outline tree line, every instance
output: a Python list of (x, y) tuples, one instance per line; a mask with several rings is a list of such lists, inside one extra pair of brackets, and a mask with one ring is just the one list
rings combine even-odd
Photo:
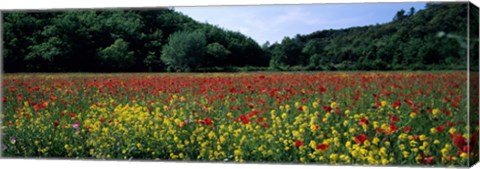
[[(478, 37), (478, 8), (471, 6), (470, 25), (467, 25), (468, 12), (467, 3), (428, 3), (425, 10), (416, 11), (413, 7), (407, 12), (403, 10), (398, 11), (390, 23), (335, 30), (324, 30), (305, 35), (298, 35), (292, 38), (286, 37), (279, 43), (272, 44), (265, 50), (271, 54), (270, 65), (278, 69), (288, 69), (294, 67), (301, 69), (326, 70), (461, 70), (465, 70), (467, 65), (467, 47), (465, 46), (467, 34), (467, 27), (470, 26), (471, 37)], [(470, 52), (472, 66), (478, 65), (478, 52)], [(478, 50), (478, 39), (470, 41), (472, 47), (476, 45)]]
[[(5, 72), (108, 72), (209, 71), (270, 70), (438, 70), (464, 69), (466, 65), (466, 50), (461, 38), (447, 38), (456, 36), (438, 36), (443, 34), (463, 36), (467, 34), (467, 3), (429, 3), (424, 10), (416, 11), (412, 8), (407, 12), (400, 9), (389, 23), (334, 30), (324, 30), (293, 37), (286, 37), (278, 43), (258, 45), (253, 39), (238, 32), (227, 30), (215, 25), (198, 22), (172, 8), (135, 10), (101, 10), (65, 11), (5, 12), (3, 20), (3, 63)], [(471, 54), (478, 65), (478, 57), (476, 53)], [(478, 31), (469, 31), (478, 37)], [(474, 12), (478, 8), (469, 8)]]

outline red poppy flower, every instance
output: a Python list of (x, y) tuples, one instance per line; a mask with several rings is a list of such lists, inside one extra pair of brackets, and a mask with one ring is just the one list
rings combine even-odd
[(229, 92), (232, 93), (233, 93), (237, 90), (233, 87), (231, 88), (230, 88)]
[(34, 111), (38, 111), (38, 110), (46, 107), (47, 105), (48, 107), (48, 102), (45, 102), (41, 104), (36, 104), (34, 107)]
[(463, 152), (473, 152), (473, 147), (468, 145), (464, 145), (462, 149)]
[(458, 105), (458, 102), (453, 102), (452, 105), (454, 107), (458, 107), (459, 103)]
[(363, 143), (364, 141), (368, 139), (368, 137), (364, 134), (360, 134), (355, 137), (355, 142), (359, 144)]
[(478, 141), (478, 132), (476, 131), (474, 132), (473, 133), (470, 139), (470, 143), (475, 145)]
[(18, 94), (17, 97), (17, 101), (19, 101), (23, 100), (23, 95), (22, 94)]
[(400, 107), (401, 104), (400, 101), (396, 100), (398, 101), (394, 101), (392, 105), (394, 107), (392, 108), (396, 108)]
[(58, 121), (54, 121), (53, 123), (54, 127), (56, 127), (60, 124), (59, 123)]
[(316, 149), (324, 151), (324, 150), (328, 149), (329, 145), (327, 144), (318, 144), (316, 147)]
[(407, 126), (402, 130), (406, 133), (412, 131), (412, 127), (411, 126)]
[(393, 123), (399, 120), (399, 117), (395, 115), (391, 117), (390, 120), (392, 123)]
[(201, 124), (206, 125), (213, 125), (213, 121), (209, 118), (205, 118), (204, 120), (200, 122)]
[(33, 108), (35, 112), (39, 110), (41, 107), (42, 106), (37, 105), (36, 104)]
[(320, 87), (319, 89), (321, 93), (325, 92), (327, 89), (325, 87), (321, 86)]
[(52, 95), (50, 96), (50, 100), (54, 101), (58, 100), (56, 99), (58, 98)]
[(433, 162), (434, 158), (434, 156), (428, 156), (430, 157), (425, 157), (422, 159), (423, 163), (430, 164)]
[[(271, 90), (269, 93), (270, 97), (272, 97), (276, 95), (277, 91), (278, 90)], [(266, 88), (265, 91), (266, 93)]]
[(365, 118), (361, 118), (358, 124), (361, 125), (365, 124), (368, 125), (369, 123), (367, 119)]
[(37, 87), (33, 87), (35, 88), (31, 88), (30, 91), (31, 92), (37, 91), (41, 88)]
[(406, 99), (405, 98), (404, 103), (405, 103), (409, 105), (410, 107), (414, 106), (414, 104), (412, 100)]
[(436, 130), (436, 131), (440, 132), (444, 131), (445, 127), (444, 125), (441, 125), (435, 128)]
[(332, 108), (329, 106), (323, 106), (323, 109), (328, 112), (331, 112)]
[(450, 102), (450, 98), (446, 97), (444, 98), (444, 102)]
[(16, 89), (15, 87), (10, 87), (10, 92), (13, 93), (17, 90)]
[(395, 123), (391, 123), (389, 127), (390, 129), (390, 133), (393, 133), (397, 131), (397, 127), (396, 127)]
[(264, 118), (262, 117), (260, 117), (255, 120), (259, 123), (263, 122)]
[(297, 147), (297, 148), (303, 145), (304, 145), (303, 141), (299, 140), (296, 140), (295, 143), (295, 147)]
[(268, 123), (264, 123), (262, 126), (263, 128), (267, 128), (268, 127)]
[(251, 122), (250, 121), (249, 117), (245, 116), (246, 115), (242, 115), (240, 116), (240, 120), (241, 120), (243, 124), (247, 124)]
[(75, 118), (76, 114), (72, 112), (72, 113), (69, 114), (69, 116), (73, 118), (74, 116)]
[(453, 141), (455, 146), (460, 149), (462, 149), (465, 144), (466, 144), (466, 140), (461, 134), (457, 133), (455, 134), (453, 134), (450, 136)]

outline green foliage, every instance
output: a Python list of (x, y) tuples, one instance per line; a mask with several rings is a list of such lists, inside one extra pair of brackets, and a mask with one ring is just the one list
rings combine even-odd
[(128, 50), (128, 45), (130, 44), (122, 39), (117, 39), (112, 45), (100, 50), (99, 49), (98, 55), (100, 56), (102, 63), (102, 67), (106, 69), (108, 71), (125, 71), (130, 70), (130, 69), (133, 65), (135, 61), (134, 54), (133, 52)]
[(143, 61), (145, 65), (148, 69), (148, 71), (159, 71), (163, 69), (164, 65), (162, 61), (160, 59), (154, 52), (150, 52), (144, 60), (145, 61)]
[[(38, 44), (33, 45), (28, 48), (30, 52), (26, 55), (24, 60), (27, 64), (27, 70), (38, 71), (43, 70), (50, 71), (54, 71), (62, 68), (61, 63), (63, 61), (65, 53), (64, 54), (64, 49), (69, 47), (64, 45), (61, 40), (57, 37), (50, 37), (46, 42)], [(47, 63), (50, 63), (50, 65), (56, 65), (54, 66), (47, 66)]]
[(470, 62), (469, 60), (470, 66), (470, 70), (473, 71), (479, 71), (479, 51), (480, 47), (479, 38), (479, 31), (480, 33), (479, 26), (479, 8), (476, 6), (470, 3), (469, 9), (470, 9), (469, 15), (470, 26), (470, 36), (469, 34), (470, 41), (469, 39), (470, 44), (469, 51), (470, 49), (469, 55), (470, 53)]
[(405, 14), (405, 10), (401, 9), (403, 10), (398, 11), (393, 19), (395, 21), (400, 21), (406, 18), (408, 16)]
[(193, 32), (185, 32), (177, 32), (171, 35), (167, 44), (163, 48), (162, 52), (161, 59), (166, 65), (168, 71), (172, 71), (183, 72), (193, 71), (200, 67), (199, 63), (203, 61), (205, 55), (206, 49), (206, 44), (205, 35), (201, 32), (197, 31)]
[(314, 54), (310, 56), (308, 68), (309, 66), (309, 69), (314, 70), (321, 70), (326, 68), (322, 67), (322, 65), (328, 64), (326, 63), (328, 62), (324, 61), (324, 57), (323, 57), (316, 53), (314, 53)]
[(3, 57), (4, 71), (9, 72), (23, 71), (27, 68), (27, 64), (25, 61), (25, 57), (29, 52), (28, 48), (32, 45), (36, 44), (37, 37), (41, 33), (37, 30), (41, 29), (42, 25), (48, 23), (46, 20), (44, 24), (40, 19), (47, 16), (43, 14), (12, 13), (3, 13), (3, 17), (4, 16), (2, 25), (3, 27)]
[(302, 53), (306, 55), (311, 56), (316, 54), (321, 53), (321, 51), (322, 49), (320, 48), (321, 46), (320, 42), (317, 40), (310, 40), (304, 45), (306, 46), (302, 49)]
[(231, 52), (222, 45), (217, 42), (213, 42), (215, 43), (208, 44), (206, 48), (206, 53), (207, 53), (209, 57), (206, 58), (205, 62), (208, 62), (210, 60), (214, 61), (214, 62), (207, 63), (204, 65), (206, 66), (215, 64), (215, 62), (216, 61), (218, 61), (225, 60), (227, 56), (231, 54)]
[(281, 43), (275, 44), (268, 48), (266, 53), (271, 53), (270, 68), (278, 70), (288, 67), (299, 66), (306, 66), (311, 70), (423, 70), (440, 69), (444, 70), (455, 69), (466, 69), (466, 48), (462, 47), (463, 42), (447, 37), (438, 37), (437, 32), (444, 32), (451, 36), (464, 36), (467, 32), (467, 3), (440, 3), (432, 4), (428, 3), (426, 9), (417, 11), (412, 7), (408, 13), (403, 10), (398, 11), (393, 20), (389, 23), (335, 30), (323, 30), (304, 35), (298, 35), (293, 38), (284, 38)]
[[(478, 14), (467, 16), (467, 3), (427, 3), (426, 9), (417, 11), (413, 8), (407, 11), (399, 10), (389, 23), (334, 30), (323, 30), (304, 35), (297, 35), (293, 37), (286, 37), (279, 43), (266, 43), (261, 46), (251, 38), (238, 32), (225, 30), (217, 26), (198, 22), (170, 8), (150, 10), (112, 10), (90, 11), (48, 12), (4, 12), (4, 43), (3, 53), (4, 71), (9, 72), (71, 72), (86, 71), (90, 72), (131, 71), (176, 71), (241, 70), (231, 68), (252, 67), (269, 67), (269, 70), (296, 70), (300, 69), (311, 70), (395, 70), (466, 69), (466, 52), (467, 17), (471, 20), (470, 37), (478, 37)], [(478, 69), (478, 52), (471, 52), (470, 61), (473, 69)], [(478, 45), (478, 39), (470, 39), (471, 50)], [(470, 13), (474, 13), (479, 9), (472, 7)], [(443, 36), (437, 36), (439, 32), (443, 32)], [(197, 38), (189, 40), (190, 36)]]
[(299, 38), (292, 39), (287, 37), (282, 40), (282, 45), (276, 47), (273, 54), (272, 59), (276, 59), (276, 63), (277, 62), (281, 65), (288, 65), (292, 66), (297, 65), (303, 65), (304, 61), (303, 54), (302, 55), (303, 44), (301, 41), (297, 40)]
[(221, 45), (222, 44), (217, 43), (214, 43), (207, 45), (207, 53), (215, 57), (216, 58), (221, 58), (226, 56), (230, 54), (230, 51)]
[[(260, 46), (252, 39), (238, 32), (228, 31), (213, 25), (196, 22), (192, 18), (170, 9), (140, 10), (124, 10), (80, 11), (58, 12), (4, 12), (4, 21), (5, 38), (3, 58), (6, 72), (34, 72), (53, 71), (57, 72), (86, 71), (90, 72), (121, 71), (165, 71), (169, 67), (161, 60), (162, 52), (168, 42), (171, 35), (177, 32), (201, 32), (205, 37), (205, 52), (198, 56), (205, 56), (205, 58), (195, 58), (196, 64), (185, 67), (183, 71), (192, 70), (196, 67), (217, 67), (221, 68), (232, 66), (240, 67), (249, 66), (268, 66), (269, 56), (265, 54)], [(124, 61), (125, 63), (112, 64)], [(121, 56), (112, 56), (117, 54)]]

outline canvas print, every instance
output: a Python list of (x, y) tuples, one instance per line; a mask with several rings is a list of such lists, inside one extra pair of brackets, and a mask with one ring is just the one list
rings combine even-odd
[(2, 45), (1, 158), (104, 160), (144, 160), (234, 163), (284, 163), (329, 165), (406, 166), (443, 166), (468, 167), (478, 162), (479, 100), (479, 46), (479, 8), (468, 2), (421, 2), (385, 3), (270, 5), (183, 7), (164, 7), (139, 9), (97, 9), (22, 11), (2, 11)]

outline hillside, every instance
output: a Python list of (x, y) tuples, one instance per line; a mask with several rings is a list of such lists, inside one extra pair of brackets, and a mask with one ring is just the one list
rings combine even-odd
[[(388, 23), (337, 30), (324, 30), (305, 35), (298, 35), (292, 38), (285, 37), (280, 44), (271, 45), (268, 50), (272, 57), (270, 65), (278, 69), (286, 69), (292, 66), (298, 66), (310, 69), (323, 70), (397, 70), (459, 69), (466, 69), (466, 52), (461, 43), (466, 43), (466, 39), (460, 39), (467, 36), (467, 3), (443, 3), (439, 4), (429, 3), (424, 10), (417, 11), (413, 8), (408, 12), (402, 10), (398, 11), (396, 16), (392, 16), (392, 21)], [(471, 28), (473, 36), (478, 37), (478, 15), (476, 20), (472, 18), (472, 24), (477, 26)], [(478, 8), (471, 7), (472, 13), (478, 13)], [(476, 64), (479, 56), (473, 53), (472, 58), (477, 58)], [(461, 38), (453, 38), (457, 36)]]
[[(268, 66), (268, 60), (264, 56), (262, 49), (254, 40), (238, 32), (228, 31), (213, 25), (196, 22), (189, 17), (170, 9), (151, 9), (147, 10), (129, 10), (125, 11), (117, 10), (86, 11), (34, 12), (10, 12), (4, 13), (4, 72), (33, 72), (37, 71), (48, 72), (100, 72), (123, 71), (192, 71), (202, 67), (221, 66)], [(204, 51), (200, 55), (196, 55), (194, 65), (183, 63), (182, 67), (168, 61), (173, 56), (162, 56), (164, 48), (171, 41), (170, 37), (175, 33), (180, 36), (185, 34), (187, 38), (192, 34), (199, 34), (202, 47), (194, 50)], [(182, 44), (175, 47), (190, 47), (185, 40), (180, 40)], [(178, 53), (182, 53), (181, 49), (176, 49)], [(184, 56), (178, 56), (182, 59), (188, 59)]]
[[(298, 35), (294, 37), (286, 37), (279, 43), (258, 45), (253, 39), (238, 32), (229, 31), (217, 26), (198, 22), (172, 8), (140, 10), (63, 11), (9, 12), (4, 13), (4, 38), (3, 63), (5, 72), (121, 72), (170, 71), (231, 71), (237, 68), (263, 70), (267, 67), (272, 70), (458, 70), (466, 68), (466, 46), (468, 3), (428, 3), (424, 10), (417, 11), (413, 8), (409, 11), (399, 10), (389, 23), (334, 30), (323, 30), (304, 35)], [(470, 15), (471, 25), (470, 32), (472, 37), (478, 37), (478, 15)], [(478, 52), (471, 52), (471, 61), (478, 70)], [(472, 5), (470, 11), (478, 14), (478, 9)], [(478, 45), (478, 40), (471, 40), (471, 45)]]

